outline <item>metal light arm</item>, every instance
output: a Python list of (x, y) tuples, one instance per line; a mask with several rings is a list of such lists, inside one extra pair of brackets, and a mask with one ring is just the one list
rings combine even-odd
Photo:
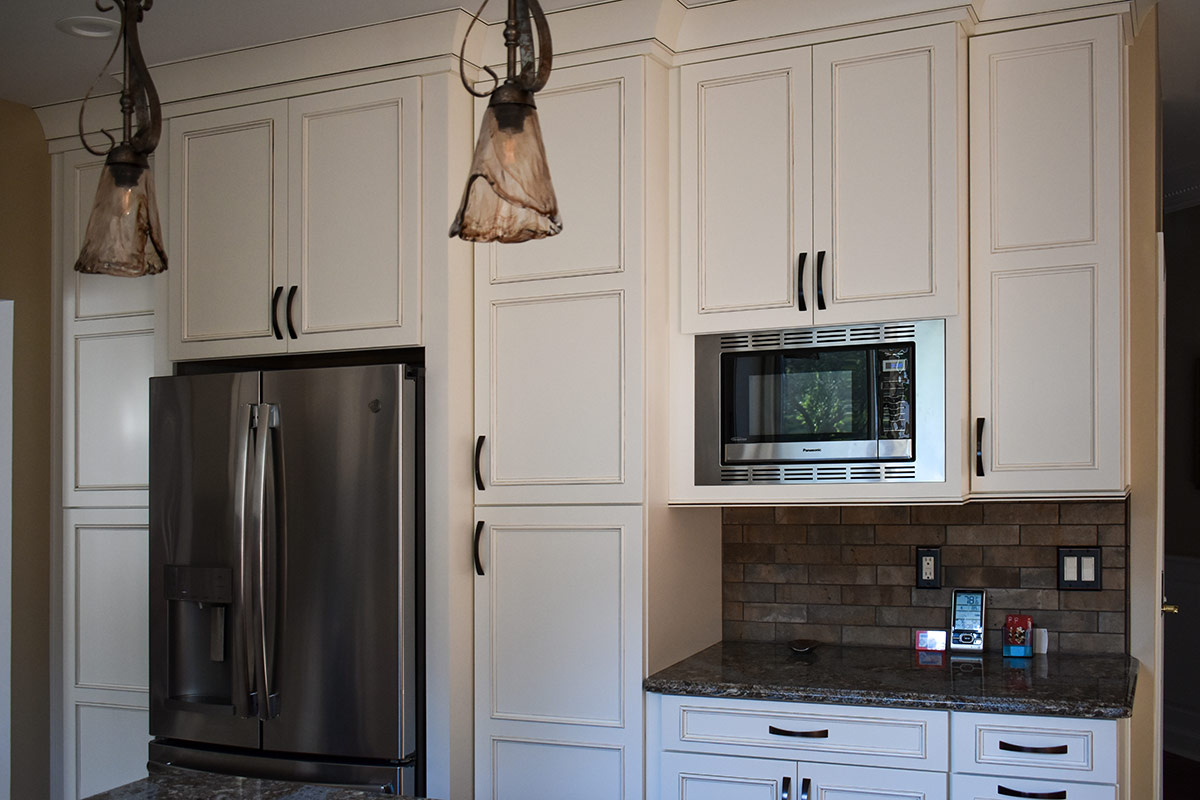
[[(520, 93), (532, 94), (544, 88), (549, 78), (552, 66), (553, 48), (548, 23), (538, 0), (508, 0), (508, 14), (504, 31), (507, 60), (506, 78), (503, 84), (494, 70), (485, 64), (482, 68), (496, 84), (490, 90), (482, 92), (476, 90), (467, 79), (463, 65), (466, 42), (471, 29), (479, 19), (489, 0), (484, 0), (469, 25), (460, 50), (460, 77), (467, 91), (475, 97), (487, 97), (499, 92), (510, 102)], [(537, 31), (536, 58), (533, 31), (534, 25)]]

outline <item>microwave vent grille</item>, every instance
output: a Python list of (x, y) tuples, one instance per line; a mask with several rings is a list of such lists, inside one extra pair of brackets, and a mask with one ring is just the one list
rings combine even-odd
[(891, 323), (876, 325), (861, 325), (845, 327), (813, 328), (726, 334), (720, 336), (720, 347), (722, 351), (738, 350), (781, 349), (819, 345), (856, 344), (891, 341), (912, 341), (916, 336), (916, 326), (911, 323)]
[(721, 472), (721, 483), (744, 484), (785, 484), (835, 482), (842, 483), (851, 481), (866, 482), (877, 482), (899, 480), (915, 480), (917, 468), (912, 464), (857, 464), (792, 465), (782, 466), (770, 465), (743, 467), (722, 467)]

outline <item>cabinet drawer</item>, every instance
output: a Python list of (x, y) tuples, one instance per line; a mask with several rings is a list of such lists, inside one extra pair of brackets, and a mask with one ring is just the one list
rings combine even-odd
[(1117, 793), (1115, 785), (1092, 784), (1047, 780), (1011, 779), (1006, 777), (965, 775), (953, 774), (950, 779), (951, 797), (955, 800), (1009, 800), (1013, 798), (1043, 798), (1047, 800), (1115, 800)]
[(779, 702), (664, 696), (662, 706), (662, 747), (667, 750), (682, 750), (756, 756), (786, 757), (826, 762), (930, 770), (947, 770), (948, 716), (945, 712), (872, 708)]
[(954, 771), (1003, 775), (1017, 774), (1030, 777), (1116, 783), (1117, 745), (1117, 724), (1115, 720), (1098, 720), (963, 713), (952, 713), (951, 718), (952, 765)]

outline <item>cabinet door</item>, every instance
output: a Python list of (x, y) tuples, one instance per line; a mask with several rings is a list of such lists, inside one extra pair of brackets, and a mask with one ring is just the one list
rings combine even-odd
[(476, 433), (485, 438), (477, 460), (483, 489), (476, 490), (476, 504), (635, 503), (642, 499), (643, 229), (643, 67), (638, 59), (557, 70), (549, 87), (537, 97), (548, 157), (564, 217), (564, 232), (547, 240), (513, 245), (479, 245), (476, 250), (475, 397)]
[(966, 40), (957, 23), (824, 44), (813, 48), (813, 249), (815, 253), (814, 324), (951, 316), (958, 312), (959, 268), (966, 251), (965, 155), (966, 113)]
[(1124, 490), (1122, 177), (1121, 36), (1119, 19), (1106, 18), (977, 37), (971, 40), (971, 405), (981, 454), (972, 472), (972, 492), (1023, 494), (1078, 492), (1121, 494)]
[(640, 506), (598, 507), (544, 508), (515, 507), (483, 509), (477, 547), (479, 573), (475, 576), (475, 797), (516, 800), (532, 797), (606, 798), (612, 800), (642, 797), (642, 510)]
[(287, 344), (291, 352), (420, 344), (420, 78), (412, 78), (308, 96), (289, 100), (288, 163), (289, 222), (288, 275), (285, 304), (297, 337)]
[(789, 800), (800, 796), (797, 775), (797, 763), (793, 761), (738, 757), (703, 755), (690, 753), (664, 752), (661, 757), (661, 800)]
[(170, 353), (172, 360), (285, 352), (287, 343), (275, 325), (283, 325), (282, 311), (273, 302), (275, 289), (285, 284), (287, 243), (286, 100), (177, 118), (169, 121), (170, 165), (168, 244), (170, 287)]
[(799, 787), (795, 796), (824, 800), (914, 800), (947, 800), (947, 774), (943, 772), (841, 766), (806, 762), (798, 762)]
[(684, 333), (811, 324), (813, 259), (811, 251), (811, 49), (795, 49), (681, 67), (680, 260), (681, 326)]

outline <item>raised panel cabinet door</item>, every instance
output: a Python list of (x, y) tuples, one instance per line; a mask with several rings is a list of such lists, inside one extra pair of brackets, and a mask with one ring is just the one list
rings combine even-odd
[(794, 800), (803, 796), (797, 776), (797, 765), (795, 761), (671, 752), (663, 752), (661, 756), (661, 800)]
[(966, 251), (966, 37), (957, 24), (857, 38), (818, 46), (813, 49), (813, 227), (815, 324), (951, 316), (958, 312), (959, 266)]
[(971, 40), (971, 435), (971, 489), (976, 493), (1037, 495), (1061, 491), (1121, 495), (1125, 490), (1123, 381), (1124, 373), (1123, 322), (1121, 40), (1119, 20), (1108, 18), (978, 37)]
[(797, 765), (799, 788), (793, 797), (802, 798), (806, 794), (812, 800), (948, 800), (948, 773), (825, 764), (800, 761)]
[(681, 326), (683, 333), (811, 325), (813, 304), (811, 141), (811, 48), (796, 49), (688, 65), (680, 69), (680, 280)]
[(181, 117), (169, 121), (169, 210), (168, 237), (170, 306), (169, 323), (169, 352), (172, 360), (286, 352), (281, 304), (274, 302), (276, 289), (285, 286), (287, 252), (287, 101), (274, 102)]
[[(475, 797), (503, 800), (537, 797), (639, 798), (641, 794), (643, 721), (642, 698), (642, 510), (640, 506), (480, 508), (475, 537)], [(544, 771), (530, 765), (548, 764)]]
[(288, 276), (283, 311), (290, 319), (288, 349), (296, 351), (411, 345), (420, 344), (420, 272), (421, 110), (420, 79), (416, 77), (296, 98), (289, 101), (288, 162), (289, 221)]

